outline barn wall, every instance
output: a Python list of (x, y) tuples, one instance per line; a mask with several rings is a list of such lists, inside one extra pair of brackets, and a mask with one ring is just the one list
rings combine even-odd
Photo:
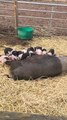
[[(28, 25), (33, 26), (36, 30), (36, 32), (42, 35), (67, 35), (67, 6), (53, 6), (53, 7), (49, 5), (45, 6), (47, 5), (34, 5), (24, 4), (18, 3), (18, 9), (30, 9), (43, 10), (54, 11), (58, 11), (62, 13), (56, 13), (44, 12), (40, 12), (24, 11), (18, 11), (18, 15), (21, 16), (33, 16), (33, 18), (21, 17), (18, 18), (18, 24), (19, 26)], [(3, 32), (8, 31), (8, 33), (12, 32), (14, 27), (15, 27), (15, 23), (14, 20), (15, 22), (14, 13), (14, 4), (12, 3), (6, 3), (0, 2), (0, 33), (3, 29), (5, 31)], [(67, 0), (62, 0), (59, 2), (59, 0), (48, 0), (53, 2), (50, 3), (57, 3), (55, 2), (62, 3), (64, 3), (65, 5), (66, 1)], [(45, 18), (45, 19), (41, 19), (40, 17)], [(48, 18), (53, 18), (51, 19), (47, 19)], [(33, 1), (37, 1), (39, 0), (35, 0)], [(43, 0), (42, 0), (43, 2), (45, 1)], [(40, 18), (37, 18), (38, 16)], [(4, 7), (4, 11), (3, 9)], [(6, 15), (4, 16), (2, 15)], [(35, 16), (36, 18), (34, 18)], [(10, 9), (12, 10), (9, 10)], [(63, 13), (64, 12), (66, 13)], [(6, 16), (7, 15), (7, 18)]]

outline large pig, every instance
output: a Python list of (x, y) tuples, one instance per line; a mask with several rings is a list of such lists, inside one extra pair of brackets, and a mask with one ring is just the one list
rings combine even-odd
[(17, 80), (24, 79), (28, 79), (26, 80), (31, 79), (35, 79), (41, 77), (45, 77), (43, 78), (48, 77), (52, 77), (60, 74), (64, 72), (67, 72), (67, 57), (62, 57), (64, 56), (60, 57), (52, 56), (48, 55), (38, 56), (40, 55), (36, 55), (31, 57), (30, 57), (24, 60), (16, 61), (17, 60), (13, 61), (12, 60), (9, 64), (11, 69), (11, 72), (13, 79)]

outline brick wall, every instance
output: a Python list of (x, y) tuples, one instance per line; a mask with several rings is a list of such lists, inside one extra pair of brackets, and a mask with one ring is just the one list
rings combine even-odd
[[(31, 16), (36, 17), (51, 18), (52, 16), (53, 20), (49, 19), (45, 19), (35, 18), (31, 19), (33, 18), (18, 18), (18, 20), (19, 26), (28, 25), (32, 26), (36, 29), (37, 33), (44, 35), (53, 35), (51, 34), (58, 35), (67, 35), (67, 13), (54, 13), (40, 12), (24, 11), (18, 11), (18, 15), (21, 16), (21, 15), (24, 16)], [(0, 27), (1, 31), (3, 29), (8, 29), (12, 27), (15, 27), (14, 16), (14, 11), (13, 4), (5, 3), (0, 3), (0, 14), (1, 15), (5, 14), (6, 15), (10, 15), (13, 17), (0, 17)], [(47, 10), (51, 11), (52, 10), (52, 6), (38, 5), (21, 4), (18, 4), (18, 8), (31, 9), (43, 10)], [(67, 7), (59, 6), (55, 6), (54, 8), (53, 6), (53, 11), (67, 12)], [(52, 0), (55, 4), (57, 2), (64, 3), (67, 1), (65, 0), (60, 0), (62, 1), (56, 0)], [(6, 8), (7, 8), (7, 10), (4, 10), (6, 11), (1, 10), (3, 7)], [(11, 9), (9, 8), (13, 9), (8, 11), (8, 9), (9, 9)], [(40, 0), (43, 1), (45, 0)], [(64, 20), (59, 20), (62, 19)], [(33, 0), (35, 1), (37, 0)], [(50, 0), (48, 0), (50, 1), (52, 1)]]

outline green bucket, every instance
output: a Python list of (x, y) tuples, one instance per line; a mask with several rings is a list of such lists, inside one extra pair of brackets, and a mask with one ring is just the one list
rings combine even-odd
[(22, 39), (23, 40), (29, 40), (33, 38), (33, 33), (34, 29), (31, 27), (26, 26), (24, 27), (19, 27), (17, 28), (18, 38)]

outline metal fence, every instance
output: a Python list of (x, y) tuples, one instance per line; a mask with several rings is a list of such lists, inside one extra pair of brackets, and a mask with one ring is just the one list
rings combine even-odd
[[(38, 26), (41, 27), (39, 26), (44, 27), (44, 25), (48, 32), (48, 28), (51, 32), (52, 29), (54, 31), (61, 30), (60, 32), (64, 31), (63, 32), (63, 33), (65, 32), (66, 34), (67, 26), (67, 4), (60, 4), (52, 3), (38, 2), (22, 1), (14, 0), (10, 1), (0, 0), (0, 3), (11, 4), (12, 4), (13, 7), (11, 8), (13, 9), (9, 8), (8, 7), (8, 11), (12, 10), (13, 12), (13, 13), (12, 17), (11, 14), (7, 15), (1, 13), (3, 9), (4, 10), (6, 11), (7, 10), (6, 6), (5, 8), (3, 8), (0, 6), (1, 7), (0, 12), (0, 14), (1, 12), (0, 17), (5, 17), (7, 19), (9, 16), (10, 20), (13, 16), (15, 23), (15, 28), (18, 28), (16, 27), (24, 25), (33, 26), (37, 28)], [(24, 22), (20, 22), (23, 20), (24, 18)], [(31, 22), (29, 22), (29, 19), (31, 19)], [(39, 21), (39, 19), (41, 24), (40, 26)], [(28, 18), (28, 22), (26, 22), (27, 20)], [(36, 22), (37, 19), (37, 23)], [(48, 24), (47, 22), (48, 20)], [(34, 24), (35, 22), (36, 24)], [(28, 13), (30, 14), (27, 14)]]

